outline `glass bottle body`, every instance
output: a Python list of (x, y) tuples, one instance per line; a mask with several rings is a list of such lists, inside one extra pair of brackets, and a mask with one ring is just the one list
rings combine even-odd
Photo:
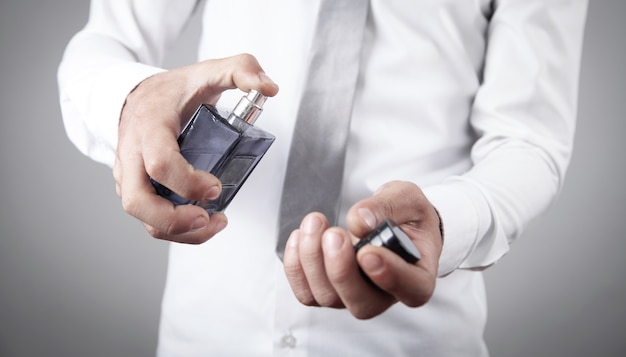
[(189, 200), (173, 192), (166, 187), (154, 181), (154, 185), (158, 194), (166, 198), (176, 205), (187, 204), (193, 204), (203, 207), (209, 214), (224, 211), (274, 141), (275, 137), (234, 114), (220, 112), (213, 106), (203, 104), (197, 110), (178, 138), (178, 142), (183, 156), (195, 168), (209, 172), (217, 177), (222, 183), (222, 193), (217, 199), (210, 202), (202, 202)]

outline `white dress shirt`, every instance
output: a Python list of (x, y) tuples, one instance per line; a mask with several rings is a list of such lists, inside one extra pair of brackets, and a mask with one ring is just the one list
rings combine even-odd
[[(166, 289), (163, 302), (158, 353), (163, 356), (408, 356), (487, 356), (483, 335), (487, 311), (481, 270), (502, 258), (530, 220), (545, 210), (561, 188), (571, 152), (575, 126), (579, 64), (587, 1), (483, 0), (371, 0), (348, 148), (341, 216), (354, 202), (370, 196), (384, 182), (403, 179), (417, 183), (442, 216), (446, 232), (436, 290), (430, 302), (417, 309), (397, 304), (380, 316), (366, 321), (357, 320), (345, 310), (305, 307), (295, 300), (274, 251), (278, 209), (287, 155), (303, 81), (318, 1), (211, 0), (205, 5), (199, 59), (225, 57), (244, 52), (254, 54), (268, 75), (281, 86), (279, 95), (269, 99), (257, 124), (278, 138), (228, 208), (229, 227), (202, 246), (171, 245)], [(93, 0), (88, 24), (69, 44), (59, 70), (62, 112), (68, 136), (84, 154), (112, 167), (117, 140), (117, 122), (126, 96), (142, 79), (159, 72), (165, 50), (177, 37), (198, 5), (194, 0), (115, 1)], [(242, 92), (226, 92), (218, 105), (229, 109)]]

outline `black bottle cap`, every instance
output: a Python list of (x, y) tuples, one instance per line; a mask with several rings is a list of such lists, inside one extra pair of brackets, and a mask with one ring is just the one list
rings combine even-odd
[(354, 245), (355, 251), (368, 244), (385, 247), (396, 253), (408, 263), (414, 264), (422, 257), (412, 241), (402, 229), (390, 219), (385, 219), (379, 226), (366, 237)]

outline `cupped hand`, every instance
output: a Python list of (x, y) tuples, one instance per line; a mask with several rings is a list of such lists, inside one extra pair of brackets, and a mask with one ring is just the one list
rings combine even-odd
[(171, 202), (157, 195), (150, 181), (150, 177), (188, 200), (207, 202), (217, 198), (221, 192), (221, 185), (218, 179), (207, 172), (194, 169), (181, 154), (176, 140), (181, 128), (201, 103), (215, 104), (224, 90), (238, 88), (246, 92), (254, 88), (266, 96), (274, 96), (278, 91), (278, 86), (268, 77), (252, 55), (244, 54), (222, 59), (209, 60), (157, 74), (144, 80), (128, 95), (120, 117), (116, 158), (113, 171), (116, 184), (116, 190), (125, 211), (139, 220), (153, 237), (183, 243), (203, 243), (227, 226), (227, 218), (223, 213), (216, 213), (209, 216), (204, 209), (193, 205), (174, 206)]
[[(379, 315), (398, 301), (410, 307), (416, 307), (425, 304), (433, 294), (436, 282), (439, 258), (442, 248), (442, 239), (437, 212), (416, 185), (406, 182), (394, 181), (384, 185), (371, 197), (356, 203), (346, 215), (347, 230), (336, 227), (329, 227), (326, 217), (319, 213), (311, 213), (304, 218), (300, 227), (291, 234), (285, 250), (284, 261), (285, 272), (296, 298), (304, 305), (346, 308), (357, 318), (364, 319)], [(406, 232), (421, 253), (421, 259), (415, 264), (410, 264), (386, 248), (366, 245), (355, 254), (353, 244), (373, 230), (385, 218), (391, 218)], [(374, 284), (367, 281), (362, 277), (359, 266)]]

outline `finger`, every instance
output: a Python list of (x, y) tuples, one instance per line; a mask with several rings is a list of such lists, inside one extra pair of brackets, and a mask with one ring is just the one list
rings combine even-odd
[(300, 229), (299, 245), (298, 249), (301, 264), (311, 290), (314, 297), (319, 305), (329, 307), (344, 307), (328, 278), (324, 264), (324, 258), (321, 243), (322, 234), (327, 229), (328, 225), (326, 217), (320, 213), (315, 212), (306, 216), (303, 220)]
[(299, 246), (300, 230), (293, 231), (288, 240), (285, 247), (283, 262), (284, 270), (290, 286), (296, 297), (302, 304), (309, 306), (319, 306), (315, 300), (307, 281), (304, 271), (300, 263), (299, 254)]
[[(213, 213), (209, 218), (209, 225), (204, 229), (191, 229), (187, 232), (179, 234), (171, 234), (157, 230), (156, 228), (144, 223), (143, 224), (147, 231), (155, 238), (174, 242), (190, 244), (200, 244), (205, 242), (224, 229), (228, 223), (227, 217), (221, 213)], [(194, 206), (183, 205), (175, 208), (176, 210), (181, 209), (198, 208)]]
[(248, 91), (254, 89), (267, 96), (271, 97), (277, 94), (279, 89), (277, 84), (267, 76), (255, 57), (249, 54), (241, 54), (235, 56), (201, 62), (196, 66), (191, 67), (196, 83), (199, 79), (204, 84), (203, 87), (207, 89), (203, 96), (205, 101), (213, 104), (224, 90), (238, 88), (244, 91)]
[(346, 218), (350, 232), (356, 236), (363, 237), (371, 231), (386, 218), (393, 220), (407, 233), (420, 252), (422, 258), (417, 264), (432, 271), (436, 271), (442, 244), (442, 239), (438, 215), (434, 208), (417, 185), (409, 182), (393, 181), (384, 185), (371, 197), (357, 203), (349, 211)]
[(143, 151), (143, 159), (145, 162), (145, 169), (149, 176), (161, 184), (183, 197), (192, 201), (208, 202), (217, 198), (221, 192), (221, 183), (216, 177), (205, 171), (195, 169), (180, 153), (176, 140), (170, 136), (168, 132), (155, 130), (151, 133), (151, 138), (145, 140)]
[(218, 216), (211, 222), (205, 210), (197, 206), (183, 205), (175, 207), (172, 203), (161, 197), (156, 195), (143, 168), (143, 162), (140, 157), (130, 155), (125, 162), (121, 163), (123, 172), (121, 186), (122, 204), (126, 212), (135, 217), (151, 228), (149, 232), (157, 238), (170, 240), (177, 236), (179, 241), (184, 233), (188, 233), (189, 243), (199, 243), (208, 239), (214, 231), (225, 225), (225, 217)]
[(360, 201), (352, 207), (347, 216), (348, 226), (352, 234), (363, 237), (385, 218), (389, 218), (398, 223), (411, 239), (419, 251), (422, 258), (415, 264), (407, 264), (400, 256), (385, 248), (366, 246), (357, 253), (357, 259), (363, 270), (376, 285), (409, 306), (419, 306), (427, 301), (434, 290), (439, 257), (441, 250), (442, 242), (437, 213), (417, 185), (407, 182), (394, 181), (384, 185), (370, 198)]
[(358, 267), (350, 237), (345, 231), (337, 228), (331, 228), (325, 232), (322, 239), (322, 243), (324, 255), (324, 262), (329, 280), (343, 303), (354, 316), (360, 319), (366, 319), (378, 315), (388, 308), (394, 301), (393, 297), (376, 288), (364, 279)]
[(434, 290), (436, 278), (435, 273), (417, 265), (408, 264), (400, 257), (388, 249), (369, 245), (360, 249), (357, 255), (357, 259), (363, 271), (378, 287), (408, 306), (413, 307), (421, 306), (429, 300)]
[(425, 197), (417, 185), (407, 182), (394, 181), (384, 185), (372, 196), (355, 204), (349, 211), (346, 217), (347, 223), (351, 233), (359, 237), (365, 236), (386, 218), (389, 218), (399, 224), (411, 225), (415, 227), (421, 227), (425, 222), (431, 222), (436, 225), (438, 219), (432, 206)]

